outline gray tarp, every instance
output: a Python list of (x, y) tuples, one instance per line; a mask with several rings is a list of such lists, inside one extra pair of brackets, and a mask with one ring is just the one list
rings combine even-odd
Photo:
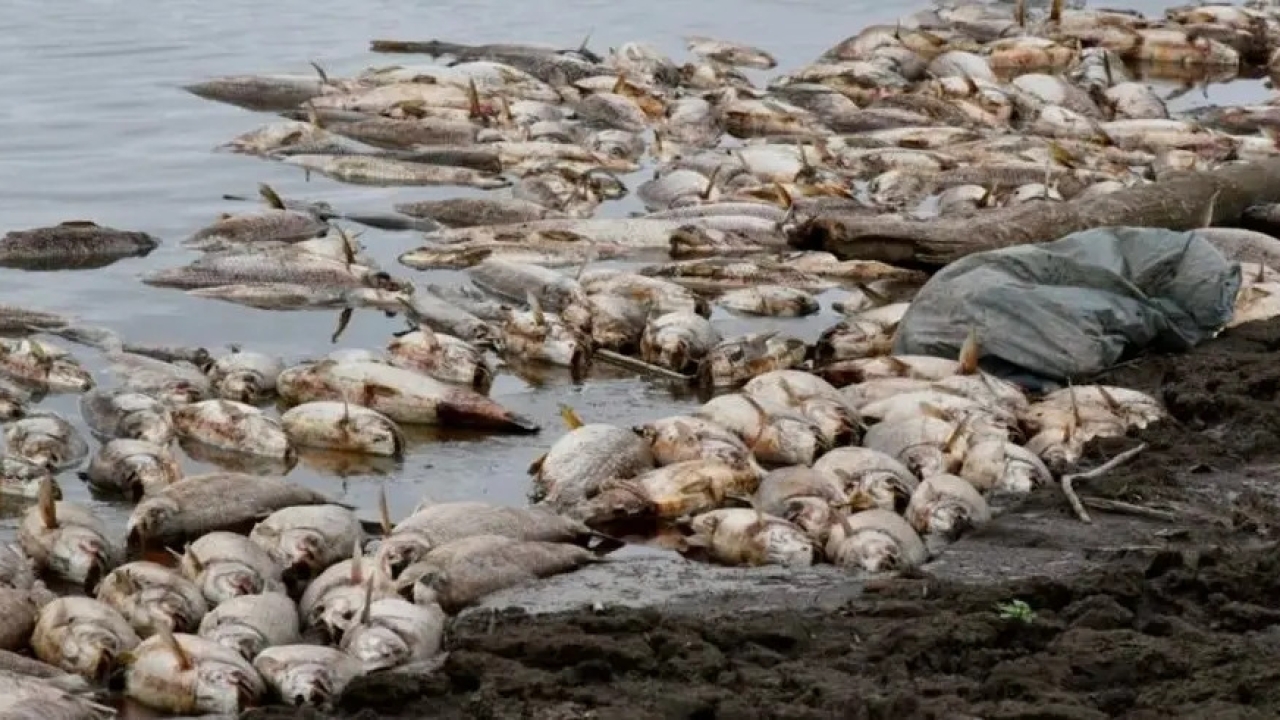
[(1095, 373), (1114, 365), (1128, 351), (1151, 347), (1184, 350), (1210, 337), (1230, 320), (1241, 277), (1240, 267), (1195, 233), (1136, 227), (1112, 227), (1080, 231), (1050, 243), (1018, 246), (966, 256), (942, 269), (922, 288), (899, 325), (894, 353), (956, 357), (971, 328), (976, 331), (986, 371), (1036, 386)]

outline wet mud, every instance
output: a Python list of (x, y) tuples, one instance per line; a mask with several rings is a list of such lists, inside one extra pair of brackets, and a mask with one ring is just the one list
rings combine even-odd
[(1168, 405), (1172, 419), (1125, 438), (1098, 442), (1083, 463), (1087, 468), (1143, 441), (1149, 447), (1130, 464), (1076, 486), (1082, 498), (1123, 503), (1107, 509), (1092, 508), (1093, 524), (1080, 522), (1057, 488), (1044, 488), (1002, 511), (990, 525), (957, 543), (915, 577), (860, 583), (838, 573), (703, 569), (654, 552), (620, 558), (609, 575), (607, 565), (497, 596), (456, 619), (444, 668), (426, 675), (393, 673), (359, 679), (330, 713), (273, 708), (252, 711), (253, 717), (626, 718), (799, 718), (1067, 720), (1198, 718), (1280, 718), (1280, 558), (1274, 537), (1280, 518), (1276, 478), (1280, 465), (1280, 320), (1238, 328), (1186, 354), (1139, 357), (1096, 380), (1146, 390)]

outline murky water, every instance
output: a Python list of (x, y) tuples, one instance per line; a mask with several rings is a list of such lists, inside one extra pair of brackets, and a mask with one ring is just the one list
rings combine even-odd
[[(178, 85), (209, 76), (253, 72), (308, 72), (312, 60), (336, 76), (405, 59), (367, 53), (370, 38), (424, 39), (440, 37), (468, 42), (535, 41), (577, 46), (588, 33), (597, 51), (627, 40), (644, 40), (683, 58), (682, 34), (710, 34), (755, 43), (777, 54), (782, 70), (801, 64), (867, 24), (889, 21), (915, 7), (889, 3), (783, 0), (624, 3), (572, 0), (551, 3), (282, 0), (270, 1), (7, 0), (0, 16), (0, 99), (0, 231), (80, 219), (152, 233), (166, 242), (150, 256), (87, 272), (31, 273), (0, 269), (0, 302), (71, 313), (88, 323), (110, 326), (132, 341), (200, 345), (219, 352), (231, 343), (296, 360), (327, 353), (337, 314), (325, 312), (273, 313), (184, 296), (180, 291), (149, 288), (137, 282), (143, 272), (186, 263), (196, 256), (176, 243), (223, 212), (247, 208), (220, 199), (224, 193), (253, 194), (256, 182), (268, 182), (287, 197), (325, 200), (344, 210), (388, 210), (393, 202), (445, 197), (467, 189), (357, 188), (314, 176), (308, 181), (299, 168), (210, 151), (214, 146), (273, 118), (189, 96)], [(407, 460), (389, 474), (335, 474), (333, 464), (308, 456), (288, 476), (367, 509), (384, 481), (396, 518), (420, 500), (482, 499), (521, 504), (527, 489), (526, 467), (561, 434), (556, 405), (568, 402), (588, 421), (634, 424), (694, 406), (659, 385), (606, 371), (580, 387), (553, 373), (538, 381), (504, 374), (493, 387), (493, 397), (545, 424), (542, 435), (530, 437), (419, 438)], [(418, 244), (416, 234), (365, 230), (361, 240), (388, 271), (423, 282), (447, 280), (450, 273), (416, 273), (395, 263), (397, 255)], [(381, 348), (402, 323), (369, 311), (357, 315), (340, 346)], [(809, 340), (831, 321), (828, 301), (822, 317), (800, 321), (760, 321)], [(1236, 83), (1213, 90), (1216, 102), (1238, 102), (1257, 95), (1257, 83)], [(74, 397), (47, 400), (45, 406), (80, 421)], [(88, 501), (83, 485), (70, 473), (60, 479), (70, 499)], [(104, 504), (102, 512), (123, 522), (128, 506)], [(634, 207), (625, 201), (602, 209), (620, 216)], [(75, 347), (76, 354), (100, 369), (93, 352)], [(1209, 102), (1196, 91), (1183, 98), (1186, 105)], [(719, 317), (726, 334), (741, 322)]]

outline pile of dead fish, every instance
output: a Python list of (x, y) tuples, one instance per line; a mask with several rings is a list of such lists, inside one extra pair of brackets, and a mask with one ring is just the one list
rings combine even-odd
[[(958, 359), (891, 355), (893, 333), (925, 275), (910, 269), (788, 249), (801, 219), (833, 214), (959, 215), (1022, 202), (1069, 202), (1152, 180), (1167, 171), (1275, 155), (1276, 107), (1215, 108), (1175, 119), (1137, 70), (1202, 81), (1269, 66), (1280, 28), (1275, 9), (1211, 5), (1170, 10), (1162, 20), (1119, 11), (1050, 9), (1043, 18), (1020, 4), (931, 9), (857, 33), (812, 63), (757, 87), (741, 69), (772, 70), (769, 53), (720, 40), (689, 38), (690, 62), (678, 63), (643, 43), (626, 43), (607, 54), (533, 46), (376, 41), (373, 50), (453, 57), (453, 64), (374, 67), (354, 77), (232, 76), (190, 86), (200, 96), (287, 117), (232, 140), (226, 147), (356, 184), (457, 186), (486, 191), (361, 214), (260, 190), (268, 208), (223, 217), (184, 241), (200, 258), (144, 277), (144, 283), (262, 309), (371, 308), (405, 315), (412, 327), (377, 349), (348, 348), (292, 365), (261, 352), (146, 346), (54, 314), (0, 305), (0, 493), (36, 501), (23, 515), (16, 546), (0, 548), (0, 682), (7, 707), (93, 718), (111, 715), (95, 695), (118, 679), (129, 697), (164, 712), (227, 713), (273, 699), (296, 704), (328, 704), (363, 673), (432, 669), (444, 659), (446, 618), (493, 592), (596, 562), (634, 522), (677, 527), (679, 551), (728, 565), (833, 563), (860, 575), (910, 569), (990, 518), (993, 498), (1030, 491), (1074, 463), (1092, 438), (1120, 436), (1164, 416), (1156, 400), (1120, 387), (1078, 385), (1037, 398), (976, 368), (982, 350), (972, 338)], [(568, 431), (531, 465), (534, 504), (520, 509), (473, 502), (422, 504), (401, 520), (363, 521), (333, 498), (284, 479), (302, 452), (398, 460), (405, 453), (405, 426), (434, 424), (527, 434), (540, 428), (487, 396), (496, 371), (525, 362), (567, 368), (581, 379), (602, 359), (719, 393), (688, 413), (628, 427), (584, 423), (566, 407)], [(0, 266), (89, 267), (152, 251), (151, 236), (74, 221), (0, 239)], [(410, 269), (466, 268), (471, 285), (423, 287), (381, 269), (347, 229), (357, 225), (427, 233), (399, 262)], [(712, 306), (747, 315), (802, 316), (819, 311), (818, 292), (847, 289), (834, 308), (846, 317), (811, 344), (778, 332), (722, 336)], [(93, 493), (133, 505), (127, 529), (111, 529), (84, 506), (61, 499), (60, 481), (79, 470)], [(1249, 267), (1236, 318), (1280, 315), (1275, 267)], [(628, 218), (594, 217), (603, 204), (632, 193), (622, 178), (653, 159), (654, 172), (633, 189), (647, 214)], [(92, 439), (38, 403), (56, 393), (76, 393)], [(104, 357), (113, 384), (103, 387), (68, 348), (48, 337), (92, 348)], [(184, 477), (178, 450), (223, 470)], [(597, 260), (640, 260), (628, 269), (590, 267)]]

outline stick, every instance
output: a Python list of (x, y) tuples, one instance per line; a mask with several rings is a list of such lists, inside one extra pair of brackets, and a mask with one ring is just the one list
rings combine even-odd
[(1178, 517), (1174, 513), (1125, 502), (1093, 497), (1086, 497), (1082, 499), (1084, 505), (1101, 511), (1132, 515), (1149, 519), (1165, 522), (1173, 522)]
[(623, 368), (653, 375), (657, 375), (677, 382), (690, 383), (694, 380), (694, 376), (686, 375), (621, 354), (609, 350), (597, 349), (594, 354), (602, 360)]
[(1102, 465), (1088, 471), (1063, 475), (1060, 482), (1064, 494), (1067, 498), (1079, 519), (1086, 523), (1092, 523), (1092, 519), (1085, 509), (1074, 489), (1073, 484), (1076, 480), (1086, 480), (1096, 478), (1101, 476), (1135, 457), (1147, 448), (1147, 444), (1143, 443), (1138, 446), (1116, 456)]

